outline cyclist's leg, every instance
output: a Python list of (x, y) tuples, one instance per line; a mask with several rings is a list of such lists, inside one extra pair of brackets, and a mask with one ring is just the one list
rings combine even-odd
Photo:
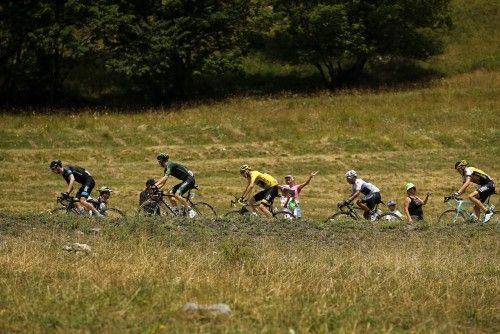
[(253, 211), (259, 213), (264, 216), (270, 218), (272, 218), (272, 214), (265, 206), (262, 202), (264, 199), (267, 193), (270, 188), (266, 189), (259, 192), (250, 200), (250, 204)]
[(187, 199), (182, 196), (186, 193), (186, 192), (194, 187), (195, 183), (195, 182), (194, 178), (189, 178), (178, 185), (177, 189), (173, 192), (176, 200), (182, 204), (186, 209), (190, 209), (190, 204)]
[(100, 215), (96, 209), (92, 204), (87, 201), (87, 199), (90, 195), (95, 185), (95, 181), (91, 179), (85, 183), (85, 184), (81, 186), (76, 196), (79, 200), (79, 204), (84, 207), (87, 211), (91, 211), (96, 214)]
[(495, 193), (495, 189), (494, 184), (490, 183), (489, 184), (482, 186), (477, 190), (469, 194), (468, 197), (475, 205), (474, 206), (474, 210), (477, 217), (479, 218), (480, 212), (481, 209), (485, 212), (488, 210), (484, 203), (490, 195), (494, 194)]
[(272, 218), (273, 214), (270, 210), (271, 207), (273, 203), (275, 197), (278, 196), (278, 188), (279, 187), (275, 186), (266, 190), (266, 191), (260, 205), (262, 211), (266, 216), (268, 218)]

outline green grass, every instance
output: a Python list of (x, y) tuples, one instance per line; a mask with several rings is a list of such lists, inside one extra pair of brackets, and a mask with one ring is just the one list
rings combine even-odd
[[(0, 308), (0, 332), (156, 332), (160, 333), (185, 332), (255, 333), (298, 332), (430, 332), (496, 332), (499, 328), (499, 248), (497, 227), (472, 225), (457, 226), (417, 224), (413, 229), (397, 224), (387, 228), (364, 224), (328, 225), (305, 222), (298, 224), (256, 222), (244, 225), (227, 222), (205, 222), (189, 223), (178, 221), (166, 223), (132, 220), (121, 226), (101, 226), (101, 233), (96, 236), (88, 233), (93, 224), (84, 219), (55, 220), (49, 216), (1, 215), (0, 220)], [(231, 306), (233, 313), (230, 317), (186, 315), (180, 310), (186, 302), (211, 303), (224, 302)], [(93, 249), (89, 255), (66, 253), (61, 247), (72, 242), (88, 243)]]

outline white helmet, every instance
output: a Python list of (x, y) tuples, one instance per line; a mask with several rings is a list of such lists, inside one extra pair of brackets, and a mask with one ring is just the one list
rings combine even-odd
[(357, 177), (357, 172), (354, 170), (348, 170), (350, 171), (346, 172), (345, 177), (348, 178), (352, 178)]

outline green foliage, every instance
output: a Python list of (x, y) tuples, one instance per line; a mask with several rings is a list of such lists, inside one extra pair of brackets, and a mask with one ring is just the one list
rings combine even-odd
[(313, 64), (324, 79), (331, 87), (340, 84), (346, 80), (359, 77), (368, 62), (379, 61), (388, 61), (393, 58), (412, 59), (426, 59), (442, 51), (442, 42), (439, 35), (451, 22), (448, 8), (449, 0), (431, 1), (314, 1), (308, 2), (292, 0), (277, 0), (268, 2), (272, 5), (274, 16), (269, 16), (272, 23), (262, 33), (268, 41), (267, 51), (272, 55), (288, 62)]

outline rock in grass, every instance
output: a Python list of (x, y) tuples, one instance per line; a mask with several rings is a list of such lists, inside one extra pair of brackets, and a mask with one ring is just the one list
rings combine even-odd
[(183, 311), (187, 313), (209, 313), (226, 315), (230, 315), (232, 311), (229, 305), (223, 303), (215, 304), (204, 304), (190, 303), (186, 303), (183, 308)]
[(67, 245), (63, 247), (63, 249), (69, 252), (80, 252), (89, 253), (91, 252), (91, 248), (89, 245), (85, 244), (77, 243), (72, 243), (74, 244)]

